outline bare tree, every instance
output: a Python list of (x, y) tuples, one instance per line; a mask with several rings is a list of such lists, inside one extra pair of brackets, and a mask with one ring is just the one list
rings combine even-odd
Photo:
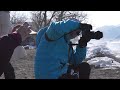
[(59, 21), (68, 19), (73, 18), (80, 20), (80, 22), (84, 22), (83, 21), (85, 22), (87, 19), (87, 14), (83, 13), (85, 12), (79, 11), (33, 11), (31, 12), (32, 16), (31, 19), (33, 23), (35, 28), (36, 28), (36, 30), (37, 32), (40, 28), (50, 24), (51, 21)]
[(20, 16), (19, 11), (12, 11), (12, 13), (10, 13), (10, 20), (12, 24), (20, 24), (26, 21), (28, 18), (23, 14), (21, 14)]
[[(31, 19), (33, 23), (33, 27), (34, 26), (36, 31), (40, 29), (39, 28), (46, 26), (50, 23), (52, 19), (55, 15), (56, 11), (51, 12), (53, 11), (49, 12), (50, 11), (33, 11), (31, 12), (32, 16)], [(51, 17), (47, 17), (49, 16), (48, 13), (49, 13)]]
[(53, 19), (53, 20), (58, 21), (64, 20), (68, 19), (73, 18), (80, 20), (80, 22), (87, 22), (87, 18), (88, 20), (87, 15), (87, 14), (82, 11), (57, 11)]
[(41, 22), (42, 18), (41, 20), (42, 15), (41, 17), (42, 12), (40, 11), (34, 11), (30, 13), (32, 14), (32, 15), (31, 19), (33, 23), (33, 27), (34, 26), (37, 28), (35, 29), (39, 29), (41, 25), (42, 21)]
[(61, 11), (61, 12), (57, 18), (58, 18), (58, 22), (60, 20), (64, 20), (68, 19), (73, 18), (80, 20), (80, 22), (84, 22), (82, 21), (86, 22), (87, 18), (87, 14), (81, 11), (82, 12), (78, 11)]

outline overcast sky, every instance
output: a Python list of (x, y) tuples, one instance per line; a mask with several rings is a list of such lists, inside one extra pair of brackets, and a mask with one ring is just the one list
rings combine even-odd
[(120, 25), (120, 11), (85, 11), (88, 13), (89, 23), (92, 23), (94, 25), (92, 26), (98, 27), (106, 25)]
[[(85, 11), (88, 15), (88, 19), (89, 17), (88, 22), (89, 23), (91, 23), (94, 27), (95, 28), (100, 27), (106, 25), (118, 25), (119, 24), (120, 26), (120, 11)], [(21, 13), (23, 13), (28, 17), (30, 17), (30, 11), (24, 11)]]

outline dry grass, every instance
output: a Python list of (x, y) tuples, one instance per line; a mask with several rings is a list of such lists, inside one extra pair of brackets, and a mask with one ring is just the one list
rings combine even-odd
[[(31, 50), (27, 50), (27, 56), (21, 59), (17, 60), (12, 60), (11, 62), (14, 67), (15, 71), (16, 79), (35, 79), (34, 76), (34, 62), (35, 50), (33, 49)], [(92, 68), (90, 76), (90, 79), (120, 79), (120, 69), (112, 70), (105, 70)], [(4, 79), (4, 78), (3, 74), (0, 78), (0, 79)]]

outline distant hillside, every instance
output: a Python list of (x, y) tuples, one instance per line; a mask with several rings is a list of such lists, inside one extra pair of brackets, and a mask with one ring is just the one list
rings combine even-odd
[(120, 39), (120, 25), (115, 25), (117, 26), (110, 25), (112, 26), (105, 26), (97, 28), (96, 30), (99, 30), (103, 32), (103, 37), (104, 35), (103, 39), (108, 40), (112, 40), (116, 38), (116, 39)]
[(119, 35), (112, 40), (120, 40), (120, 35)]

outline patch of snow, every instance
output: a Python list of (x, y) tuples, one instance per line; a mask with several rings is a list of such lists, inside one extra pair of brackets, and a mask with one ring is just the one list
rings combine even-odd
[(93, 65), (93, 66), (98, 68), (99, 66), (99, 68), (110, 69), (120, 68), (120, 63), (111, 58), (105, 57), (97, 57), (95, 58), (94, 58), (90, 60), (87, 61), (87, 63), (91, 64), (89, 65)]

